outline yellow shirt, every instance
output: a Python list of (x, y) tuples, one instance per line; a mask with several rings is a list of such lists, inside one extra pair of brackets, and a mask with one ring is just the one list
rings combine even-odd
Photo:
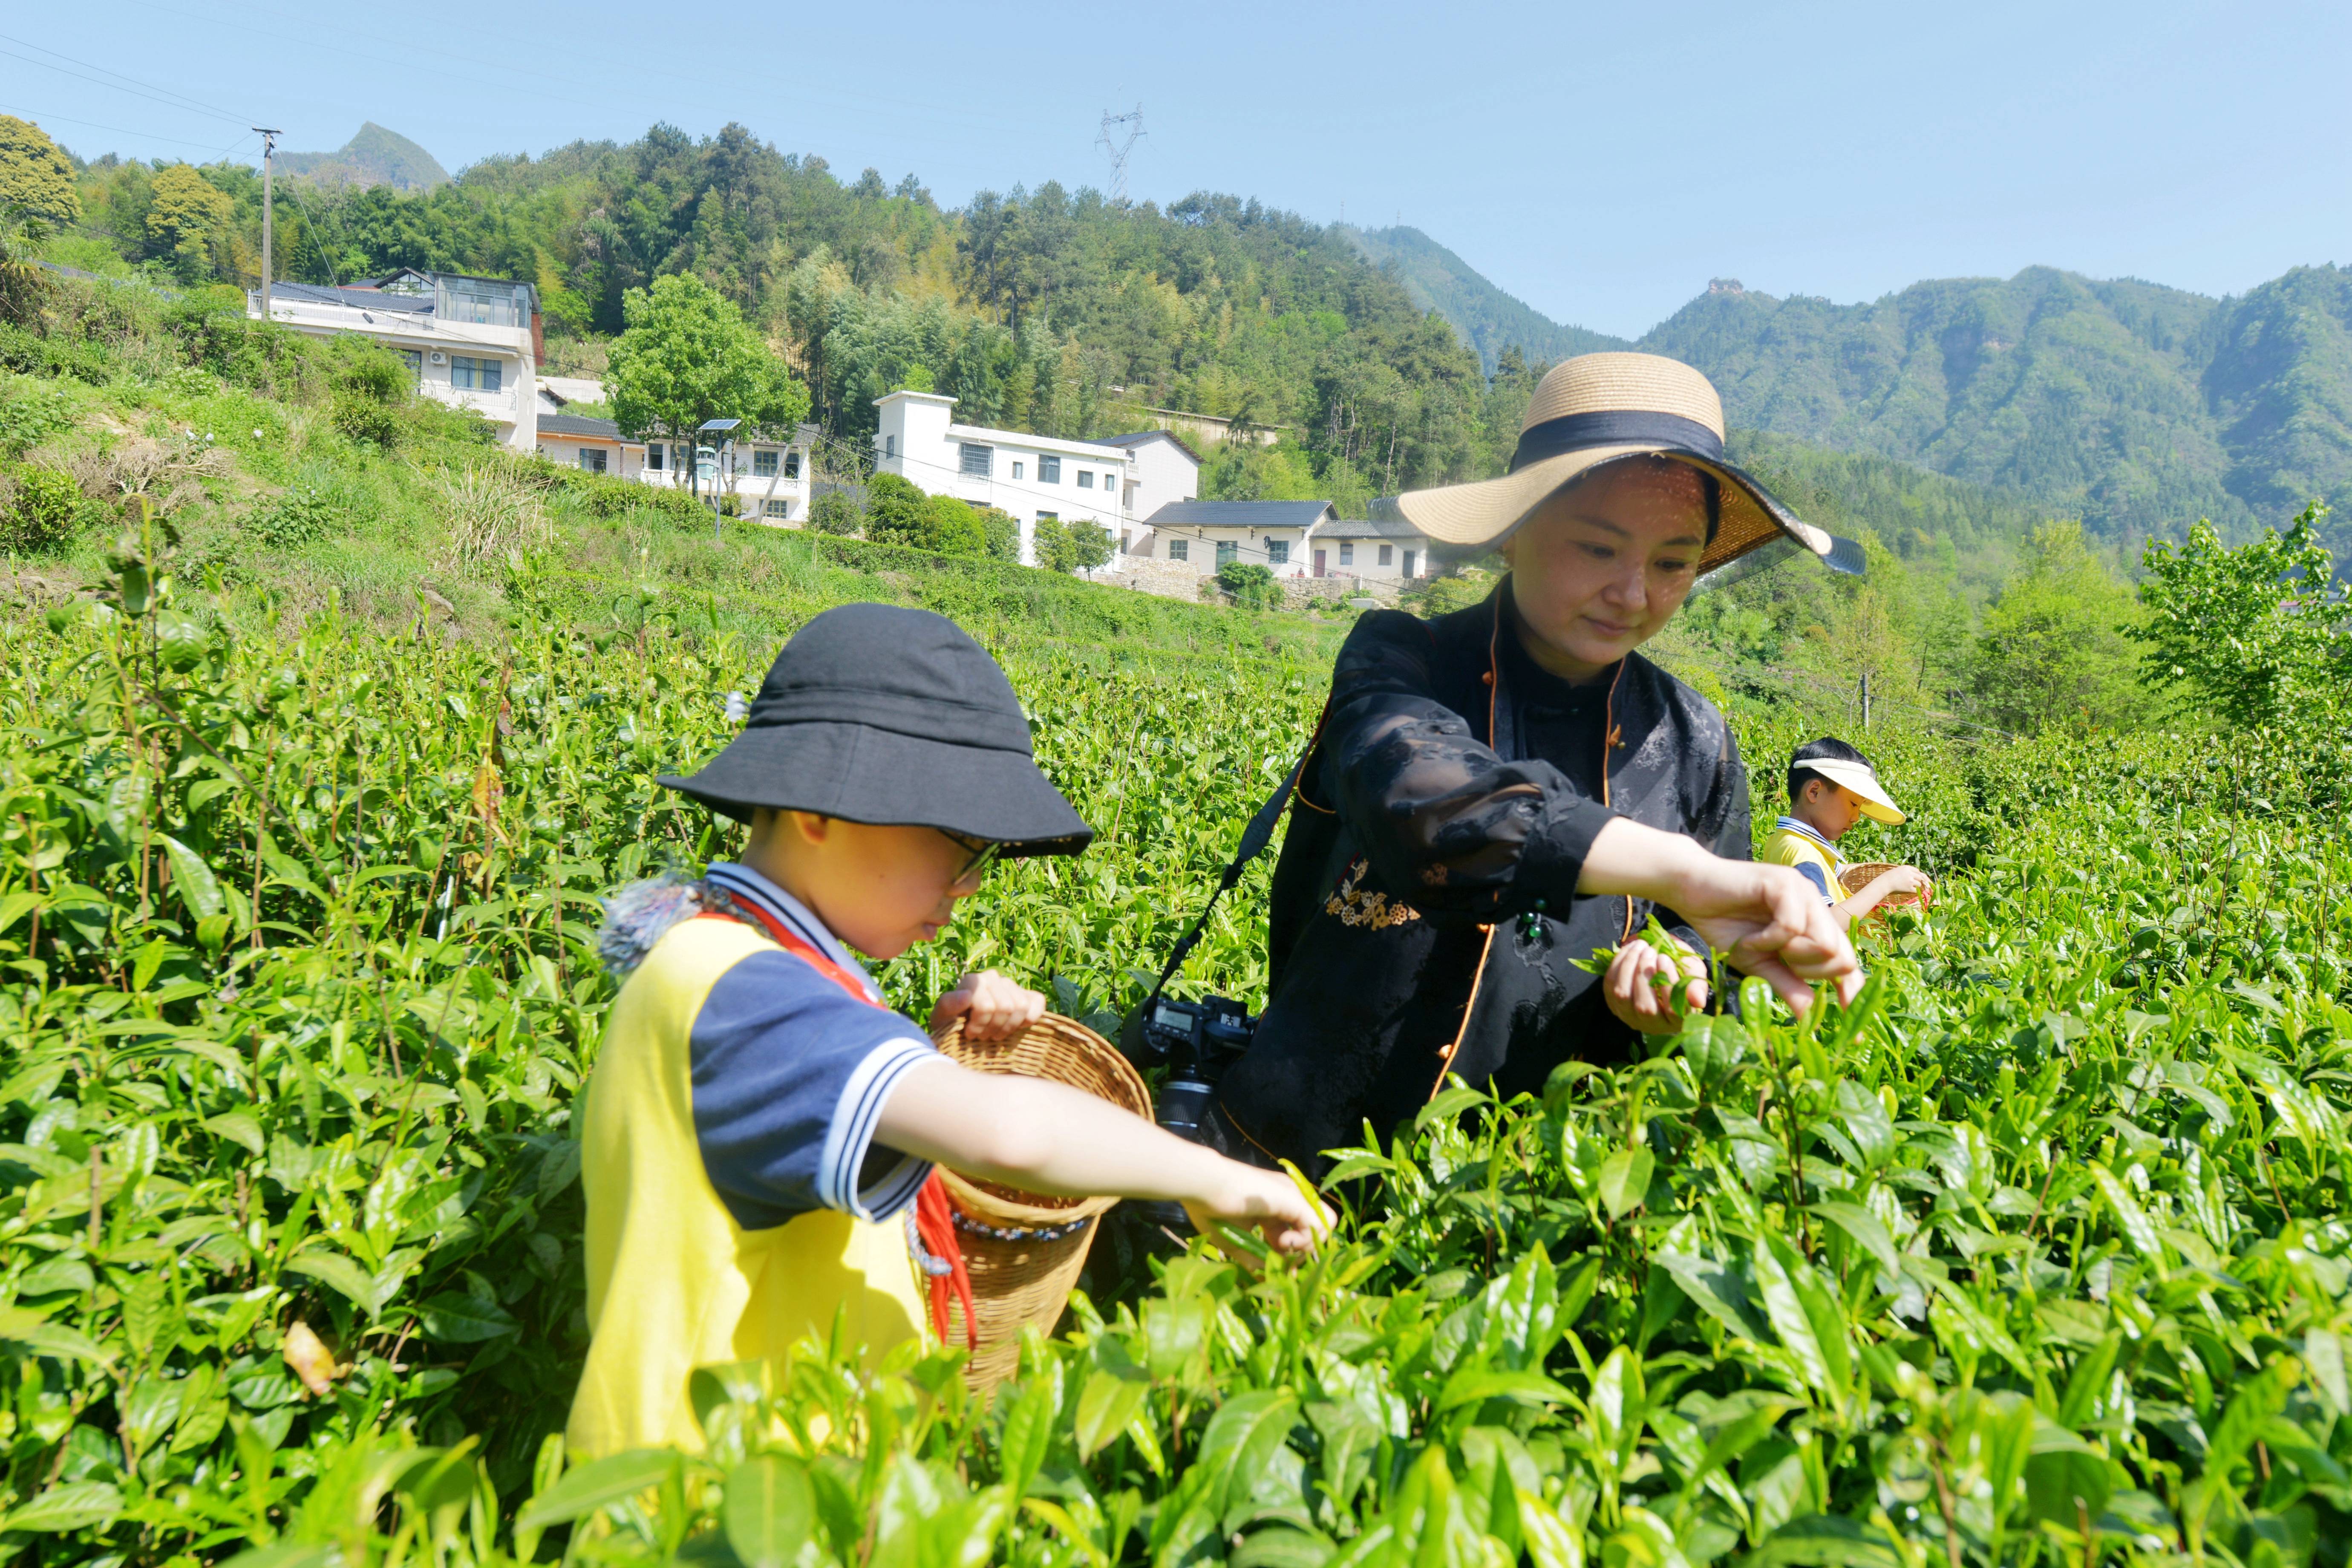
[(773, 1227), (748, 1231), (737, 1223), (709, 1179), (696, 1132), (689, 1037), (712, 985), (740, 961), (777, 945), (755, 928), (733, 921), (687, 919), (663, 934), (625, 984), (612, 1008), (586, 1099), (582, 1129), (590, 1351), (569, 1419), (567, 1447), (583, 1458), (657, 1444), (703, 1447), (688, 1387), (697, 1367), (782, 1356), (805, 1334), (829, 1335), (842, 1314), (849, 1339), (873, 1356), (927, 1331), (926, 1303), (900, 1220), (868, 1223), (831, 1208), (808, 1212)]
[(1793, 867), (1816, 885), (1827, 904), (1836, 904), (1847, 897), (1839, 877), (1848, 865), (1832, 844), (1797, 818), (1784, 816), (1776, 820), (1773, 831), (1765, 837), (1757, 853), (1759, 862)]

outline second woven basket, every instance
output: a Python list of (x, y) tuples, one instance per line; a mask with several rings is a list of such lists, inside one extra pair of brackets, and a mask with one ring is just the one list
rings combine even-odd
[[(979, 1345), (966, 1370), (970, 1386), (983, 1394), (1017, 1370), (1022, 1326), (1034, 1322), (1044, 1335), (1053, 1333), (1086, 1261), (1099, 1217), (1118, 1202), (1110, 1197), (1065, 1198), (1028, 1193), (941, 1168), (940, 1175), (955, 1213), (958, 1239), (971, 1280)], [(1150, 1121), (1152, 1113), (1148, 1089), (1133, 1067), (1099, 1035), (1069, 1018), (1048, 1013), (1016, 1037), (982, 1043), (965, 1039), (958, 1018), (935, 1037), (944, 1054), (972, 1070), (1046, 1079), (1091, 1093)], [(966, 1338), (964, 1312), (958, 1300), (950, 1305), (947, 1343), (962, 1344)]]

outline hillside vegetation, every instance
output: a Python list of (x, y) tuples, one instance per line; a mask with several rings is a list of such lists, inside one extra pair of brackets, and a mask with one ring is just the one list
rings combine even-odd
[[(1340, 626), (1314, 618), (1159, 601), (1021, 567), (710, 522), (689, 500), (495, 450), (368, 343), (300, 340), (216, 296), (0, 270), (0, 515), (11, 590), (0, 633), (0, 1550), (37, 1567), (386, 1568), (699, 1563), (717, 1568), (1490, 1568), (2340, 1565), (2352, 1529), (2352, 1238), (2345, 1225), (2352, 974), (2339, 934), (2351, 873), (2342, 603), (2306, 531), (2231, 553), (2202, 529), (2131, 597), (2072, 525), (2037, 527), (1983, 616), (1880, 542), (1864, 582), (1779, 569), (1698, 599), (1657, 647), (1724, 702), (1766, 822), (1788, 746), (1827, 729), (1855, 734), (1916, 816), (1847, 847), (1934, 871), (1942, 896), (1864, 934), (1872, 981), (1856, 1004), (1790, 1018), (1760, 987), (1619, 1069), (1572, 1064), (1507, 1105), (1459, 1083), (1342, 1160), (1330, 1188), (1347, 1220), (1315, 1260), (1253, 1268), (1134, 1226), (1104, 1236), (1065, 1321), (989, 1399), (966, 1389), (958, 1352), (913, 1345), (875, 1367), (839, 1343), (696, 1375), (703, 1449), (569, 1457), (559, 1433), (585, 1346), (578, 1107), (615, 988), (593, 953), (601, 894), (734, 849), (737, 833), (653, 782), (712, 752), (782, 637), (827, 604), (877, 597), (950, 612), (998, 652), (1030, 712), (1041, 763), (1101, 835), (1086, 857), (1001, 867), (940, 939), (881, 968), (891, 1002), (919, 1015), (965, 964), (996, 964), (1107, 1028), (1199, 905), (1246, 817), (1311, 734)], [(1178, 989), (1263, 996), (1265, 863), (1213, 920)], [(2002, 526), (1951, 482), (1757, 447), (1792, 489), (1832, 470), (1945, 528)], [(1924, 712), (1921, 671), (1967, 672), (1974, 713), (2049, 731), (2021, 741)], [(1846, 677), (1875, 667), (1883, 705), (1861, 731)]]
[(1631, 348), (1626, 339), (1555, 322), (1491, 283), (1454, 253), (1416, 228), (1402, 226), (1371, 231), (1341, 226), (1339, 230), (1372, 263), (1392, 270), (1417, 304), (1447, 319), (1479, 354), (1486, 372), (1493, 376), (1506, 350), (1516, 350), (1525, 360), (1549, 364), (1581, 353)]

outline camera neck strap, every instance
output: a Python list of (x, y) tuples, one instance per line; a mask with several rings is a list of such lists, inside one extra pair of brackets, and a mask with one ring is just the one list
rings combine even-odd
[(1167, 984), (1196, 946), (1219, 900), (1237, 884), (1249, 863), (1265, 852), (1283, 815), (1296, 795), (1306, 767), (1318, 748), (1328, 706), (1328, 702), (1306, 747), (1276, 791), (1263, 803), (1245, 827), (1235, 854), (1195, 921), (1176, 944), (1139, 1012), (1147, 1017)]

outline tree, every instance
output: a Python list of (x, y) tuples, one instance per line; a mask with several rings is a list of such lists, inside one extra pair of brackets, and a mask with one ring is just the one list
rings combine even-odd
[(156, 173), (146, 226), (152, 248), (170, 258), (174, 270), (184, 281), (195, 282), (225, 272), (235, 216), (234, 202), (192, 166), (180, 163)]
[(2007, 580), (1985, 615), (1977, 640), (1973, 682), (1979, 709), (2002, 727), (2027, 733), (2064, 727), (2116, 728), (2141, 719), (2146, 697), (2131, 679), (2128, 637), (2136, 616), (2130, 592), (2088, 548), (2079, 521), (2053, 521), (2037, 528), (2026, 548), (2022, 567)]
[(866, 538), (878, 542), (919, 548), (928, 547), (931, 529), (929, 498), (902, 476), (877, 472), (866, 486)]
[(2234, 724), (2252, 727), (2275, 721), (2306, 700), (2327, 698), (2341, 689), (2347, 661), (2342, 642), (2352, 611), (2334, 584), (2332, 557), (2315, 537), (2329, 510), (2316, 501), (2297, 515), (2285, 536), (2267, 528), (2260, 540), (2234, 551), (2224, 547), (2211, 523), (2200, 520), (2181, 546), (2158, 542), (2144, 552), (2148, 576), (2138, 591), (2149, 618), (2126, 635), (2144, 646), (2143, 674), (2148, 685), (2161, 689), (2186, 686), (2208, 709)]
[(1215, 574), (1218, 584), (1233, 599), (1237, 606), (1269, 610), (1280, 602), (1281, 595), (1270, 568), (1261, 563), (1235, 561), (1226, 562)]
[(1019, 563), (1021, 552), (1018, 521), (1010, 513), (995, 507), (979, 507), (974, 510), (985, 535), (985, 555), (992, 560)]
[(1097, 568), (1108, 562), (1113, 552), (1111, 535), (1100, 525), (1081, 518), (1056, 522), (1042, 521), (1035, 526), (1034, 540), (1037, 564), (1057, 572), (1068, 573)]
[(0, 114), (0, 205), (19, 205), (35, 216), (67, 222), (78, 221), (83, 214), (71, 161), (37, 124), (9, 115)]
[(756, 428), (778, 434), (788, 433), (808, 413), (808, 394), (744, 321), (738, 307), (696, 276), (673, 274), (656, 279), (649, 289), (628, 290), (624, 307), (626, 328), (612, 346), (605, 382), (615, 420), (629, 437), (694, 440), (702, 423), (718, 417), (739, 417)]

